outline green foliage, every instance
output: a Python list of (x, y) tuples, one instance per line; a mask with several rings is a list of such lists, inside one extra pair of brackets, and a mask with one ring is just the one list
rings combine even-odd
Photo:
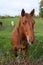
[(43, 8), (40, 8), (40, 13), (39, 13), (42, 18), (43, 16)]
[(43, 0), (41, 0), (40, 3), (40, 7), (42, 7), (43, 5)]
[(43, 17), (43, 0), (41, 0), (40, 3), (40, 12), (39, 13), (40, 17)]

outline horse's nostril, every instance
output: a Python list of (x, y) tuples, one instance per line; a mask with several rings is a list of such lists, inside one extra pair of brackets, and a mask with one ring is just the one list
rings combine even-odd
[(33, 45), (33, 40), (32, 43)]
[(30, 39), (29, 38), (29, 42), (33, 43), (34, 42)]
[(31, 42), (31, 39), (29, 39), (29, 42)]

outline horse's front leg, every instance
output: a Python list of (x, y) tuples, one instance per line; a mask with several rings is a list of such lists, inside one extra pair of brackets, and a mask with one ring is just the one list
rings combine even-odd
[(19, 64), (20, 64), (20, 49), (14, 51), (15, 57), (15, 62)]
[(24, 50), (23, 48), (22, 51), (22, 58), (25, 59), (26, 58), (26, 54), (28, 50), (28, 46), (25, 46)]

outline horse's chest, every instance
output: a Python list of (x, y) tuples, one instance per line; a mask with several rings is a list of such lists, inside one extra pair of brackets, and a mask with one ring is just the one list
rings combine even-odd
[(21, 43), (21, 44), (26, 45), (27, 44), (27, 40), (25, 36), (22, 36)]

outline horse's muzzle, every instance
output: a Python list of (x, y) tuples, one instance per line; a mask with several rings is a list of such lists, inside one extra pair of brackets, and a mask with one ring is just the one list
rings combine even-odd
[(27, 41), (29, 45), (33, 44), (33, 41), (28, 37), (27, 36)]

